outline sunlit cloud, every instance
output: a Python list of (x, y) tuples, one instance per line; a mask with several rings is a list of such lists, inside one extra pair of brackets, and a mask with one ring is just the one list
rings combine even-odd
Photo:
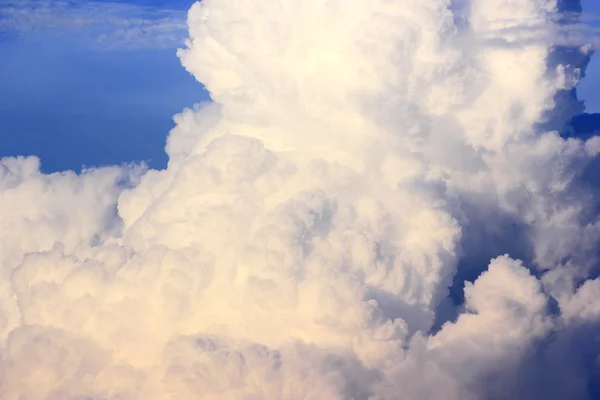
[(560, 37), (565, 24), (553, 0), (370, 0), (206, 0), (193, 6), (188, 15), (189, 39), (178, 54), (183, 66), (209, 91), (213, 100), (177, 114), (165, 147), (170, 162), (164, 171), (133, 166), (100, 168), (76, 173), (42, 174), (35, 156), (0, 160), (0, 343), (3, 399), (284, 400), (382, 400), (589, 399), (598, 386), (600, 310), (600, 217), (597, 213), (598, 193), (581, 178), (600, 155), (600, 137), (563, 138), (560, 129), (582, 106), (572, 94), (590, 58), (586, 43)]

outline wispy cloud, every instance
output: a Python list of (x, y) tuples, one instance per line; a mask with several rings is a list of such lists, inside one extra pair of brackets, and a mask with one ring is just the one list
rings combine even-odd
[(99, 49), (130, 48), (156, 48), (175, 47), (181, 45), (187, 34), (185, 20), (186, 12), (177, 10), (170, 10), (127, 4), (73, 0), (4, 0), (0, 5), (0, 32), (24, 35), (40, 32), (44, 33), (51, 32), (61, 34), (76, 34), (92, 40)]
[(538, 45), (542, 43), (551, 43), (556, 46), (575, 47), (587, 47), (594, 50), (600, 49), (600, 28), (592, 23), (592, 20), (565, 24), (549, 25), (538, 24), (526, 25), (511, 25), (499, 28), (491, 28), (482, 34), (481, 39), (485, 41), (489, 45), (493, 47), (508, 47), (534, 45)]
[(506, 19), (497, 19), (493, 21), (489, 21), (487, 26), (480, 29), (478, 40), (484, 41), (487, 46), (496, 47), (514, 48), (515, 46), (548, 45), (571, 47), (584, 47), (590, 50), (600, 50), (600, 15), (589, 13), (565, 13), (550, 17), (552, 23), (544, 19), (530, 19), (526, 20)]

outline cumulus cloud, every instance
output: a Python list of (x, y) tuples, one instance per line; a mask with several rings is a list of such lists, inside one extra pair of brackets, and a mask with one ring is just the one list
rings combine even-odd
[[(600, 138), (564, 139), (556, 129), (581, 107), (572, 92), (588, 61), (589, 47), (557, 47), (561, 6), (552, 0), (372, 1), (203, 0), (188, 11), (189, 42), (179, 53), (183, 66), (208, 88), (214, 101), (179, 113), (167, 142), (168, 168), (160, 171), (131, 167), (97, 169), (81, 174), (40, 174), (36, 159), (10, 158), (2, 161), (1, 205), (3, 283), (0, 392), (5, 399), (326, 399), (330, 400), (590, 398), (598, 384), (596, 359), (600, 353), (592, 334), (598, 326), (600, 291), (597, 277), (600, 222), (592, 208), (598, 196), (580, 177), (600, 152)], [(514, 42), (515, 26), (543, 27), (549, 34), (531, 41)], [(484, 40), (492, 26), (507, 46)]]

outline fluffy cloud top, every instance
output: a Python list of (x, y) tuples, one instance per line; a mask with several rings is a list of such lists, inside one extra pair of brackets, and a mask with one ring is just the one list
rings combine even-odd
[(1, 283), (1, 398), (6, 399), (112, 399), (327, 400), (588, 398), (598, 385), (597, 346), (591, 336), (599, 321), (600, 284), (597, 278), (600, 223), (593, 209), (598, 196), (579, 179), (600, 151), (600, 138), (564, 139), (553, 129), (581, 107), (570, 92), (585, 67), (589, 47), (557, 48), (562, 39), (558, 23), (562, 5), (550, 0), (375, 0), (369, 1), (205, 0), (189, 10), (190, 42), (179, 54), (183, 65), (208, 88), (215, 102), (181, 112), (168, 139), (169, 168), (159, 171), (128, 167), (96, 169), (82, 174), (39, 174), (36, 158), (5, 158), (0, 165)]

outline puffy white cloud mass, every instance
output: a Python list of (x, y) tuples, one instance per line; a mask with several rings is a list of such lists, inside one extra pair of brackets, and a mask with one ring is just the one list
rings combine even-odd
[(189, 43), (178, 53), (185, 68), (206, 85), (214, 101), (180, 113), (168, 139), (169, 168), (160, 171), (134, 167), (101, 168), (80, 173), (41, 174), (36, 158), (8, 158), (0, 161), (0, 398), (7, 400), (70, 399), (223, 400), (588, 399), (600, 390), (599, 347), (600, 308), (598, 195), (584, 179), (600, 150), (600, 137), (583, 140), (560, 136), (561, 125), (582, 108), (572, 91), (585, 69), (590, 47), (560, 47), (560, 11), (574, 11), (567, 3), (547, 0), (205, 0), (189, 9)]

